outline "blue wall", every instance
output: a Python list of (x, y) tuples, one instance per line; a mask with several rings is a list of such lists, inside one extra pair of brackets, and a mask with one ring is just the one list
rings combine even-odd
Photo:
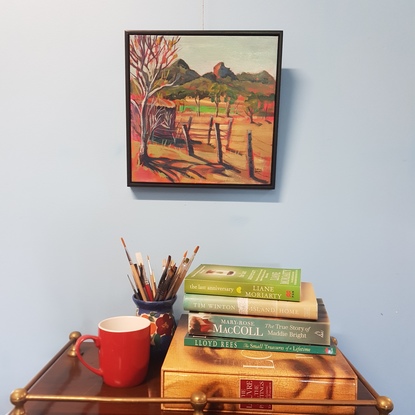
[[(332, 331), (344, 351), (376, 389), (394, 400), (396, 414), (409, 414), (415, 363), (411, 349), (415, 341), (413, 318), (415, 223), (414, 151), (415, 131), (415, 4), (412, 0), (374, 1), (227, 0), (125, 1), (0, 0), (0, 173), (2, 188), (0, 211), (0, 311), (1, 327), (0, 414), (10, 410), (9, 393), (15, 388), (24, 386), (67, 340), (70, 331), (94, 332), (97, 322), (110, 315), (135, 313), (126, 276), (128, 266), (119, 238), (123, 236), (131, 250), (149, 254), (156, 265), (168, 254), (178, 258), (197, 244), (201, 247), (195, 263), (207, 262), (295, 267), (302, 267), (304, 280), (313, 281), (317, 294), (325, 300), (332, 322)], [(124, 29), (244, 30), (273, 29), (284, 30), (283, 68), (276, 190), (270, 191), (221, 191), (215, 190), (131, 189), (126, 186), (124, 71)], [(180, 314), (180, 297), (175, 312)]]

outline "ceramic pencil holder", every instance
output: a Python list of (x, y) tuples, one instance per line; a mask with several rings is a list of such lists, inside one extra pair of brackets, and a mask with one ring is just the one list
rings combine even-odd
[(176, 322), (173, 313), (173, 306), (177, 298), (176, 296), (168, 300), (160, 301), (146, 301), (140, 300), (133, 296), (132, 298), (137, 308), (136, 311), (136, 315), (146, 318), (150, 321), (151, 344), (150, 349), (151, 356), (164, 356), (168, 349), (176, 328)]

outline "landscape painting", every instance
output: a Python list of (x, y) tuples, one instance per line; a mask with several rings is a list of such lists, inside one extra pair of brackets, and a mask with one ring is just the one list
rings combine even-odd
[(126, 31), (125, 36), (127, 131), (127, 186), (213, 187), (218, 188), (246, 188), (275, 189), (275, 180), (282, 49), (282, 31), (235, 31), (229, 32), (208, 31), (180, 32)]

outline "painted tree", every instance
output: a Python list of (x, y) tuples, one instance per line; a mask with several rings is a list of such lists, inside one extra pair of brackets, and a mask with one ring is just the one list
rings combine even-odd
[(226, 93), (227, 87), (225, 84), (216, 82), (212, 84), (212, 85), (209, 92), (209, 96), (211, 100), (212, 104), (213, 102), (215, 106), (215, 116), (217, 117), (219, 113), (219, 107), (221, 100), (221, 99)]
[(185, 103), (187, 98), (191, 98), (194, 100), (197, 110), (197, 115), (200, 116), (201, 114), (201, 100), (209, 96), (209, 89), (212, 82), (206, 78), (200, 77), (181, 85), (165, 89), (165, 96), (167, 99), (174, 100), (179, 103), (183, 102)]
[(211, 81), (205, 78), (201, 77), (188, 83), (189, 95), (194, 99), (197, 109), (197, 115), (200, 116), (201, 114), (201, 100), (209, 96), (209, 89), (211, 85)]
[(254, 124), (254, 115), (257, 114), (261, 110), (262, 106), (262, 102), (260, 99), (259, 95), (254, 93), (251, 93), (246, 99), (244, 103), (245, 105), (245, 112), (248, 116), (251, 124)]
[(132, 107), (134, 105), (139, 118), (140, 147), (137, 163), (143, 165), (147, 163), (148, 159), (148, 143), (155, 129), (165, 122), (164, 115), (164, 109), (157, 105), (156, 95), (163, 89), (175, 84), (176, 80), (168, 81), (166, 71), (169, 66), (177, 59), (178, 45), (180, 38), (179, 36), (169, 37), (158, 35), (132, 35), (130, 38), (129, 53), (130, 57), (130, 82), (133, 84), (131, 90), (136, 90), (139, 96), (137, 100), (130, 99)]
[(226, 105), (226, 111), (225, 109), (226, 117), (230, 117), (231, 108), (234, 103), (235, 103), (238, 97), (238, 91), (234, 88), (230, 87), (229, 86), (224, 94), (224, 95), (223, 99)]

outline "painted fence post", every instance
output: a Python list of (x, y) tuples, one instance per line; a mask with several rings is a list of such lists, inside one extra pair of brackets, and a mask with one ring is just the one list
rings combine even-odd
[(249, 175), (251, 178), (255, 178), (254, 158), (252, 143), (252, 131), (248, 129), (247, 136), (247, 151), (248, 163)]
[(210, 144), (211, 140), (211, 133), (213, 125), (213, 116), (210, 117), (210, 118), (208, 130), (208, 144)]
[(187, 125), (183, 123), (182, 127), (184, 135), (184, 138), (188, 154), (192, 156), (194, 155), (194, 151), (189, 132), (189, 129)]
[(226, 147), (227, 151), (230, 147), (231, 131), (232, 133), (233, 118), (230, 118), (229, 120), (227, 133), (226, 137), (227, 141)]
[(220, 132), (220, 125), (219, 123), (215, 123), (215, 129), (217, 148), (217, 153), (218, 163), (222, 164), (223, 163), (223, 159), (222, 146)]

